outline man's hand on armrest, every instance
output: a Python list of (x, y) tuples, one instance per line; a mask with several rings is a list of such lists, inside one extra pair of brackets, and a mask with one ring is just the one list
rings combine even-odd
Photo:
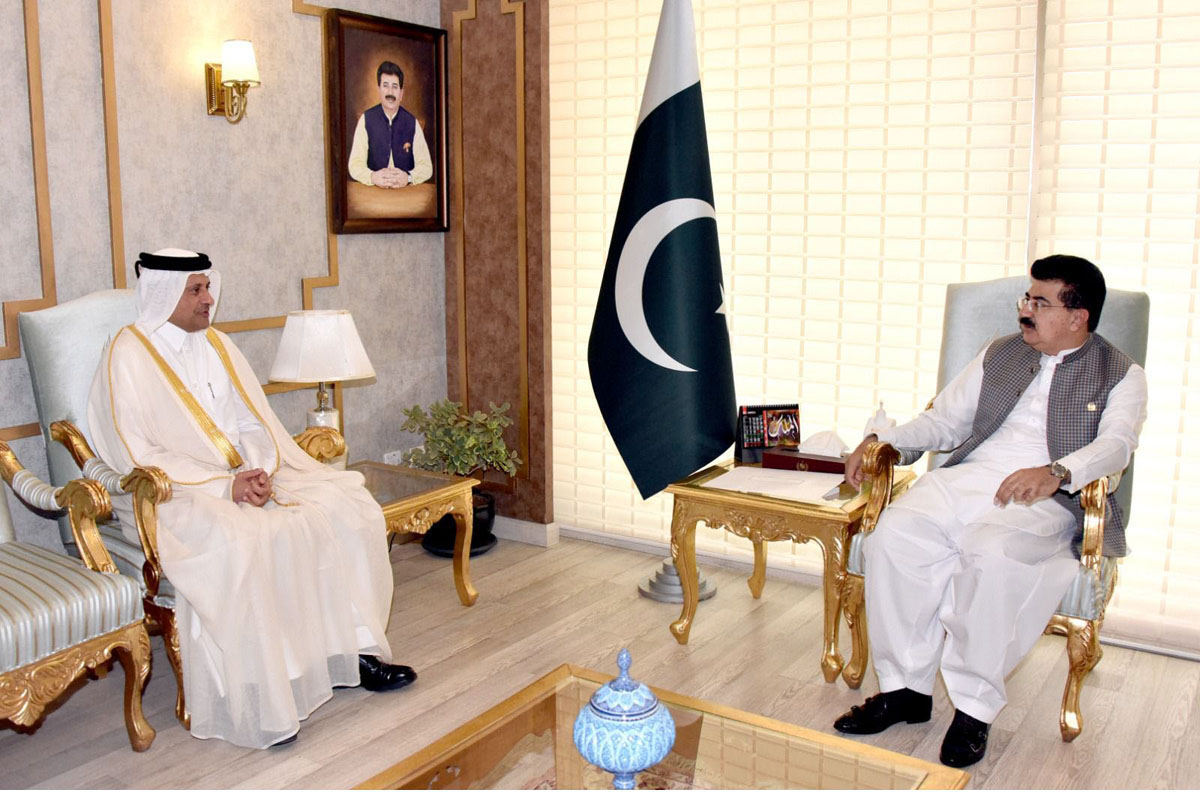
[(864, 438), (846, 460), (845, 477), (847, 484), (856, 489), (860, 487), (863, 480), (862, 461), (867, 446), (878, 441), (878, 437), (873, 433)]
[(1017, 470), (1008, 476), (1000, 485), (994, 499), (995, 504), (1002, 507), (1013, 501), (1028, 505), (1053, 495), (1061, 486), (1061, 480), (1051, 473), (1048, 465)]
[(254, 469), (237, 473), (234, 477), (231, 492), (234, 503), (247, 502), (257, 507), (263, 507), (269, 499), (271, 494), (271, 485), (269, 477), (263, 469)]

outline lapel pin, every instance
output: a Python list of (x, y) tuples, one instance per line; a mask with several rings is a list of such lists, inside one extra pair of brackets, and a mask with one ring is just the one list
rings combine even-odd
[(1095, 412), (1097, 409), (1097, 405), (1093, 402), (1089, 402), (1086, 407), (1088, 412)]

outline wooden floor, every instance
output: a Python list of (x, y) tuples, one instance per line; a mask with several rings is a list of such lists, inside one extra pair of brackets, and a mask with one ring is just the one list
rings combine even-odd
[[(651, 684), (828, 732), (834, 717), (876, 690), (872, 673), (858, 693), (824, 681), (819, 671), (821, 595), (814, 587), (769, 580), (761, 600), (752, 600), (742, 571), (706, 567), (703, 573), (719, 586), (717, 597), (700, 605), (689, 646), (679, 646), (666, 629), (679, 607), (639, 598), (635, 587), (659, 565), (658, 557), (566, 538), (550, 550), (505, 541), (471, 565), (480, 600), (471, 609), (459, 606), (447, 561), (429, 557), (415, 544), (390, 552), (397, 583), (389, 635), (398, 660), (415, 666), (420, 678), (414, 686), (396, 693), (370, 694), (357, 688), (340, 690), (303, 724), (297, 744), (273, 751), (254, 751), (190, 737), (173, 718), (174, 684), (158, 638), (154, 639), (154, 673), (145, 695), (146, 715), (159, 734), (151, 750), (139, 755), (130, 751), (122, 718), (123, 673), (118, 665), (105, 679), (84, 681), (31, 734), (0, 723), (0, 788), (347, 788), (415, 751), (564, 662), (615, 673), (615, 656), (623, 644), (632, 650), (634, 676)], [(1044, 637), (1009, 681), (1010, 705), (994, 724), (987, 758), (970, 770), (972, 788), (1200, 788), (1200, 664), (1112, 647), (1084, 687), (1084, 732), (1072, 745), (1060, 742), (1056, 721), (1067, 662), (1062, 638)], [(933, 720), (923, 725), (896, 727), (865, 742), (934, 761), (952, 711), (939, 684)]]

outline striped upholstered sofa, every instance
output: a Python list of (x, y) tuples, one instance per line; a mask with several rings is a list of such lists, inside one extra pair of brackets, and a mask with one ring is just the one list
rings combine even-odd
[(117, 653), (125, 670), (124, 718), (132, 747), (138, 752), (148, 749), (156, 735), (143, 716), (141, 698), (150, 670), (150, 645), (144, 625), (140, 584), (118, 572), (97, 533), (96, 520), (106, 518), (111, 510), (107, 493), (97, 482), (80, 478), (61, 488), (51, 488), (22, 467), (7, 444), (0, 441), (0, 475), (23, 501), (41, 510), (67, 510), (82, 561), (16, 539), (6, 497), (0, 490), (0, 717), (22, 726), (36, 725), (48, 704), (60, 696), (86, 669), (97, 669)]

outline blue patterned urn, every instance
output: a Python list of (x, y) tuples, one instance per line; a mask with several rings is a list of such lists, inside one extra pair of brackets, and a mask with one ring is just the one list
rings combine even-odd
[(675, 725), (668, 709), (663, 706), (647, 686), (628, 677), (631, 657), (627, 649), (622, 649), (618, 656), (619, 676), (597, 690), (580, 712), (574, 725), (574, 744), (587, 761), (615, 775), (613, 785), (615, 789), (634, 789), (634, 774), (660, 762), (674, 745)]

